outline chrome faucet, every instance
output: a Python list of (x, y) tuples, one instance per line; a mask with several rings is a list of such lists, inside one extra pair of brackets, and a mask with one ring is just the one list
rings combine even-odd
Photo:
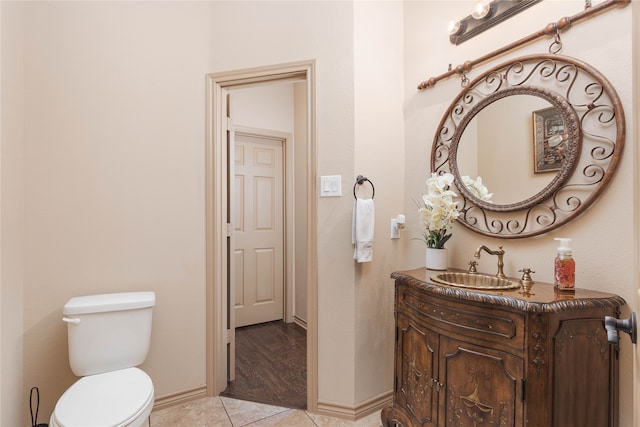
[(498, 271), (496, 275), (499, 278), (504, 278), (506, 277), (503, 271), (504, 262), (503, 259), (505, 252), (502, 248), (502, 246), (499, 246), (499, 249), (494, 251), (490, 250), (487, 246), (483, 245), (478, 247), (475, 252), (474, 257), (479, 259), (480, 255), (483, 250), (492, 255), (497, 255), (498, 259), (497, 268), (498, 266)]

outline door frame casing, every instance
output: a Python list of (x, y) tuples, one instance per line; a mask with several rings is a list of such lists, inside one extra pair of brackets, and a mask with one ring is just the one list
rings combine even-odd
[(226, 113), (226, 92), (231, 89), (287, 80), (306, 81), (307, 95), (306, 165), (307, 213), (307, 276), (307, 409), (312, 412), (317, 410), (318, 391), (318, 324), (317, 289), (317, 225), (316, 173), (317, 169), (315, 107), (315, 60), (306, 61), (210, 74), (206, 75), (206, 138), (205, 159), (206, 265), (206, 327), (206, 381), (207, 395), (216, 396), (226, 388), (227, 374), (227, 320), (228, 316), (226, 280), (227, 268), (226, 239), (227, 234), (226, 215), (228, 184), (227, 180)]

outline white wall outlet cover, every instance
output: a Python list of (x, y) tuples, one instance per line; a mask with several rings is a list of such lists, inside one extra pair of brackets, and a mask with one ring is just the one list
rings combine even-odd
[(390, 238), (393, 239), (399, 239), (400, 237), (400, 231), (399, 231), (397, 219), (393, 218), (392, 220), (391, 218), (390, 229)]

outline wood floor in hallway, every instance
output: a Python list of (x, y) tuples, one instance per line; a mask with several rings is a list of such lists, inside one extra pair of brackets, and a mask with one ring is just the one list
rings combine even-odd
[(221, 396), (284, 407), (302, 409), (306, 409), (306, 388), (307, 384), (306, 367), (306, 330), (294, 323), (285, 323), (281, 321), (267, 323), (243, 327), (236, 329), (236, 379), (228, 384), (227, 388)]

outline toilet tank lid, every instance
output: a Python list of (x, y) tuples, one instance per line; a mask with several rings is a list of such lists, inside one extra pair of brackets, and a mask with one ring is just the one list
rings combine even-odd
[(155, 305), (155, 292), (125, 292), (123, 293), (117, 293), (94, 295), (75, 297), (70, 299), (64, 306), (63, 311), (63, 315), (74, 315), (105, 312), (128, 310), (152, 307)]

